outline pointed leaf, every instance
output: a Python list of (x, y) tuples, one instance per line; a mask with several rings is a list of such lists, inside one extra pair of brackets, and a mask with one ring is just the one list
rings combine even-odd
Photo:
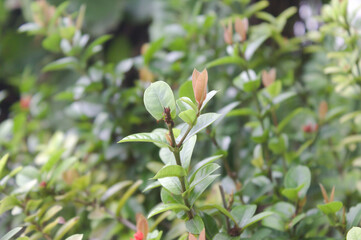
[[(207, 127), (219, 118), (222, 115), (215, 113), (205, 113), (207, 114), (203, 114), (198, 117), (196, 125), (191, 129), (189, 133), (185, 139), (185, 141), (189, 140), (190, 138), (202, 130)], [(181, 129), (181, 133), (180, 135), (177, 139), (177, 142), (179, 142), (186, 132), (188, 128), (188, 125), (186, 125)]]
[(139, 187), (143, 182), (142, 180), (137, 180), (124, 194), (120, 200), (117, 207), (116, 212), (116, 213), (119, 217), (120, 213), (121, 209), (122, 209), (126, 202), (134, 193)]
[(186, 176), (186, 171), (181, 166), (177, 165), (167, 165), (158, 171), (158, 173), (152, 178), (155, 179), (156, 179), (168, 177), (181, 177)]
[(182, 195), (181, 184), (178, 178), (176, 177), (167, 177), (165, 178), (158, 179), (158, 180), (162, 186), (168, 190), (170, 192), (176, 195)]
[(7, 162), (9, 155), (10, 154), (5, 154), (0, 160), (0, 177), (1, 175), (3, 170)]
[(18, 233), (22, 228), (23, 227), (18, 227), (14, 228), (2, 237), (0, 240), (8, 240), (12, 239), (12, 237)]
[(234, 56), (228, 56), (220, 58), (219, 58), (207, 64), (207, 68), (211, 68), (216, 66), (228, 64), (235, 64), (241, 66), (245, 66), (246, 64), (245, 60), (240, 57)]
[(139, 133), (130, 135), (124, 138), (117, 143), (132, 142), (150, 142), (158, 144), (162, 147), (168, 147), (168, 144), (165, 138), (165, 135), (159, 132), (154, 132), (150, 133)]
[(196, 113), (193, 109), (190, 109), (183, 111), (178, 115), (183, 121), (189, 125), (193, 125), (194, 122), (196, 118)]
[(153, 216), (166, 211), (171, 210), (182, 210), (189, 211), (189, 208), (184, 205), (180, 204), (159, 204), (159, 205), (153, 208), (150, 212), (147, 218), (149, 219), (149, 218), (153, 217)]
[(272, 212), (263, 212), (261, 213), (260, 213), (254, 216), (250, 219), (249, 220), (246, 225), (243, 226), (243, 228), (246, 228), (255, 223), (269, 216), (275, 214)]
[(237, 220), (239, 227), (243, 228), (249, 221), (251, 219), (255, 212), (257, 207), (256, 205), (241, 205), (232, 209), (231, 213), (233, 217)]
[(332, 215), (336, 214), (339, 210), (341, 210), (343, 206), (342, 202), (336, 201), (332, 202), (330, 202), (325, 204), (319, 205), (316, 206), (325, 214), (328, 215)]
[(201, 233), (204, 228), (204, 224), (200, 216), (196, 215), (193, 219), (186, 221), (186, 225), (187, 231), (193, 234), (195, 234), (197, 235)]
[(218, 174), (216, 175), (211, 175), (205, 178), (196, 185), (191, 191), (189, 197), (189, 201), (192, 206), (196, 200), (197, 200), (210, 184), (212, 184), (215, 179), (221, 175)]
[(68, 232), (76, 225), (79, 220), (79, 217), (74, 217), (65, 223), (57, 232), (54, 238), (54, 240), (61, 240), (67, 232)]

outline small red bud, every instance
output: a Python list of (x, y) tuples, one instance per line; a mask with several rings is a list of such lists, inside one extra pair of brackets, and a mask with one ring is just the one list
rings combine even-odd
[(40, 187), (45, 188), (47, 184), (45, 181), (41, 181), (43, 182), (40, 182), (39, 186), (40, 184)]
[(20, 105), (21, 109), (26, 110), (28, 110), (30, 105), (31, 100), (31, 96), (23, 96), (20, 101)]

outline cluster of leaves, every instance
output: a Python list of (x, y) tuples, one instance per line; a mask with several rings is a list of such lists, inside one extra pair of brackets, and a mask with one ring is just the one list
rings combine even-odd
[[(0, 161), (1, 217), (0, 232), (8, 233), (0, 239), (128, 239), (134, 236), (134, 240), (183, 239), (218, 240), (247, 239), (359, 239), (361, 215), (360, 192), (360, 113), (359, 108), (360, 72), (358, 20), (356, 13), (347, 8), (348, 1), (334, 0), (324, 5), (319, 19), (324, 22), (321, 28), (301, 38), (286, 38), (282, 34), (288, 22), (297, 12), (296, 8), (289, 8), (276, 17), (266, 12), (268, 1), (196, 1), (192, 3), (185, 1), (155, 1), (154, 7), (173, 14), (154, 17), (150, 30), (151, 42), (142, 46), (141, 55), (116, 62), (109, 61), (102, 46), (113, 40), (109, 34), (94, 39), (83, 30), (87, 7), (81, 6), (78, 12), (71, 12), (69, 1), (54, 7), (44, 0), (30, 3), (30, 21), (20, 26), (19, 31), (33, 36), (47, 52), (41, 72), (28, 68), (14, 80), (19, 87), (21, 98), (12, 108), (10, 117), (0, 124), (0, 148), (4, 153)], [(137, 69), (140, 78), (130, 84), (127, 75)], [(116, 144), (120, 137), (119, 143), (148, 142), (153, 144)], [(6, 99), (6, 92), (0, 92), (0, 100)]]

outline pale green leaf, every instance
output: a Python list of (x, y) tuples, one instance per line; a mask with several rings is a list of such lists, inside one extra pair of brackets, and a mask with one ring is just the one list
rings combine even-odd
[(184, 205), (180, 204), (159, 204), (159, 205), (153, 208), (148, 215), (148, 218), (154, 217), (153, 216), (166, 211), (171, 210), (182, 210), (189, 211), (189, 208)]
[(158, 81), (154, 83), (153, 83), (145, 90), (144, 97), (144, 103), (147, 110), (153, 117), (157, 120), (163, 119), (164, 115), (164, 108), (170, 108), (172, 118), (174, 119), (176, 115), (176, 106), (174, 96), (172, 90), (168, 84), (162, 81)]
[(63, 226), (61, 226), (57, 232), (54, 237), (54, 240), (59, 240), (63, 239), (64, 235), (68, 232), (76, 225), (79, 220), (79, 217), (74, 217), (66, 222)]
[(181, 177), (186, 176), (187, 173), (186, 172), (183, 167), (182, 167), (178, 165), (167, 165), (158, 171), (158, 173), (152, 178), (155, 179), (156, 179), (168, 177)]
[(18, 227), (14, 228), (11, 230), (0, 239), (1, 240), (11, 240), (13, 236), (17, 234), (22, 228), (23, 227)]

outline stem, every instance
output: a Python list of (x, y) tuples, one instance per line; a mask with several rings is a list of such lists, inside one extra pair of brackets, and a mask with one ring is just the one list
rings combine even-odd
[[(169, 132), (170, 138), (171, 136), (173, 150), (172, 151), (174, 156), (176, 160), (177, 165), (181, 166), (182, 167), (180, 156), (180, 148), (176, 143), (172, 128), (174, 127), (171, 127), (175, 124), (171, 123), (167, 123), (167, 125)], [(186, 177), (178, 177), (179, 180), (181, 184), (182, 197), (185, 204), (190, 210), (187, 213), (189, 219), (193, 219), (194, 217), (192, 210), (187, 197), (185, 194), (183, 197), (183, 194), (186, 190), (186, 186), (185, 181), (186, 183)], [(184, 135), (184, 139), (187, 134), (191, 131), (189, 129), (188, 133)], [(180, 142), (181, 143), (184, 141)]]
[[(226, 202), (225, 195), (223, 188), (220, 184), (219, 187), (221, 195), (224, 208), (228, 210), (229, 211), (228, 207)], [(226, 215), (226, 219), (227, 231), (230, 232), (230, 224), (229, 219)]]
[[(266, 143), (263, 142), (261, 145), (264, 158), (266, 159), (267, 169), (269, 179), (272, 181), (272, 176), (271, 165), (270, 167), (271, 161), (269, 156), (268, 147), (267, 149)], [(258, 119), (261, 125), (262, 133), (264, 133), (265, 129), (265, 128), (262, 117), (261, 116), (262, 111), (260, 103), (257, 97), (257, 93), (255, 92), (253, 92), (253, 97), (257, 107), (258, 113)]]

